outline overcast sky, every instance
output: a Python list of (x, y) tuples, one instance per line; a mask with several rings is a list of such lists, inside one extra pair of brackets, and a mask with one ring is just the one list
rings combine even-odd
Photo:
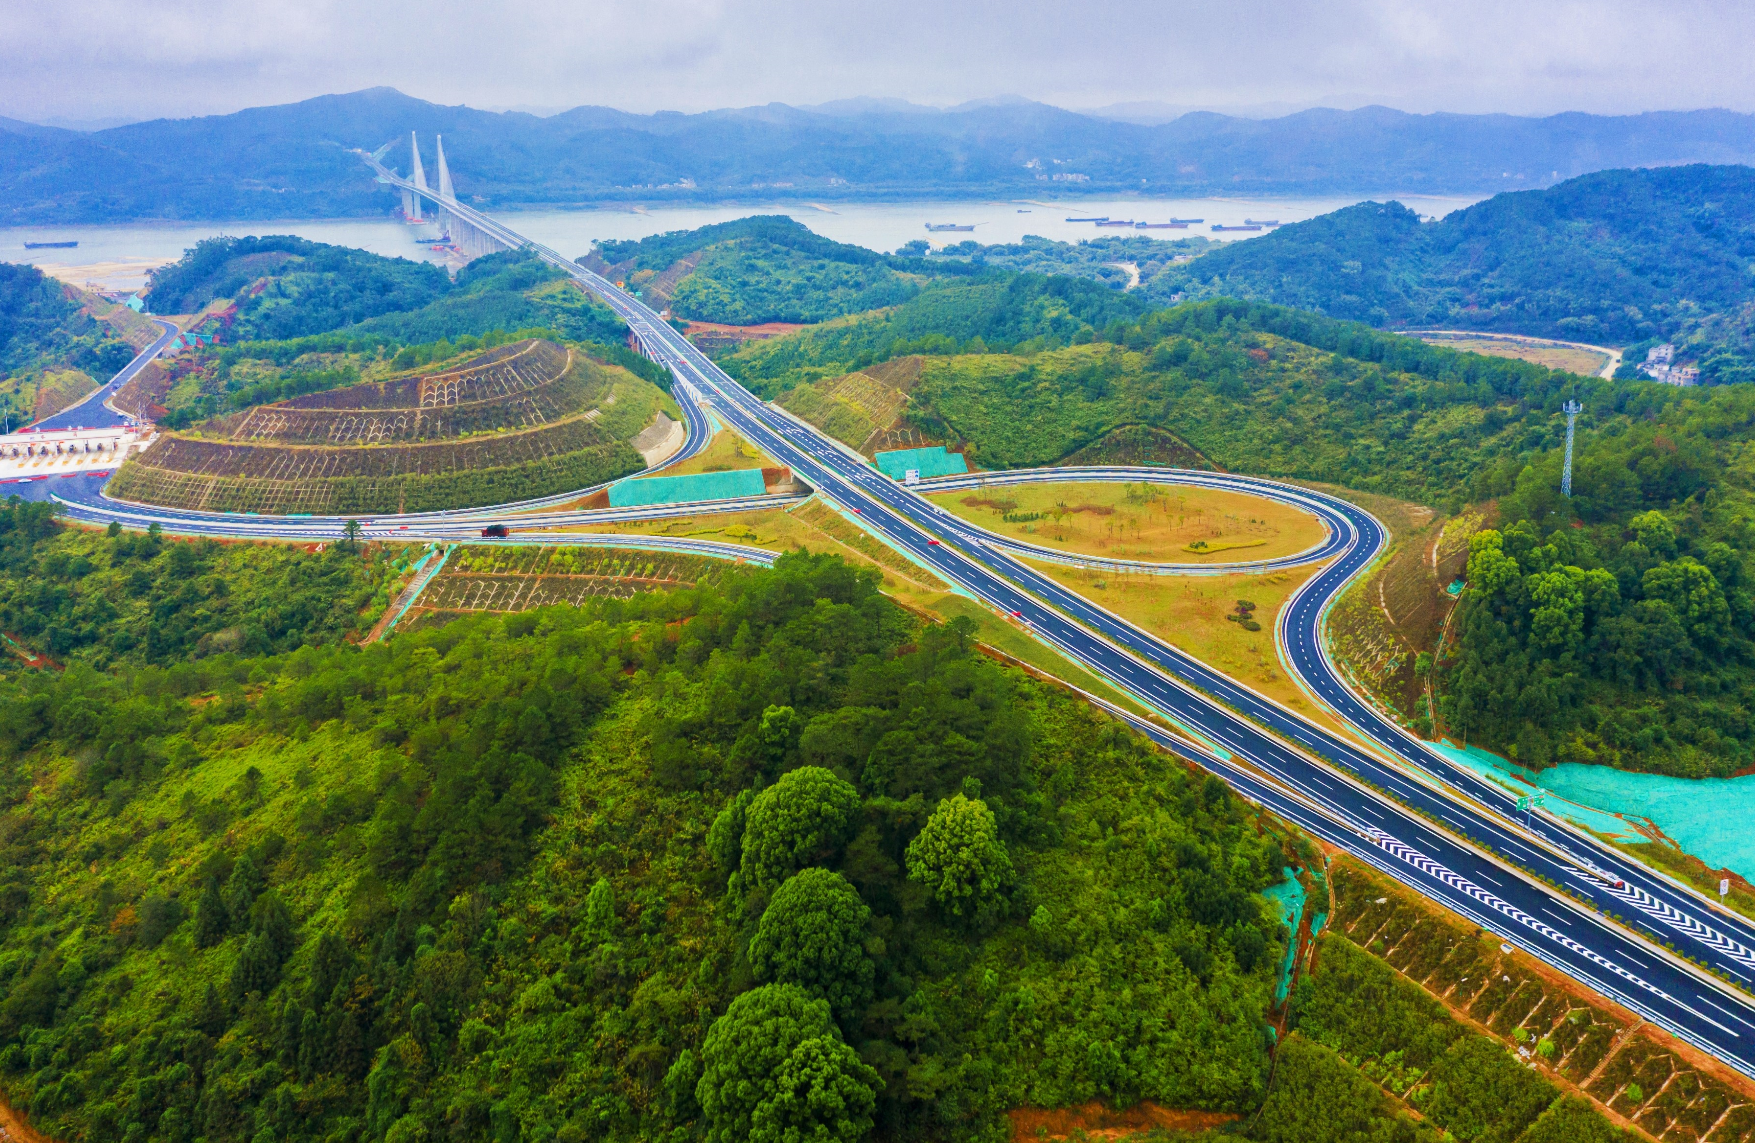
[(12, 0), (0, 6), (0, 114), (26, 119), (172, 116), (221, 112), (384, 84), (441, 103), (555, 109), (589, 103), (635, 110), (697, 110), (780, 101), (801, 105), (854, 96), (898, 97), (936, 105), (1011, 93), (1075, 109), (1135, 101), (1218, 107), (1385, 104), (1406, 110), (1544, 114), (1568, 109), (1611, 113), (1718, 106), (1755, 111), (1747, 53), (1755, 38), (1755, 6), (1735, 0), (1494, 0), (1485, 3), (1450, 0), (1121, 0), (1076, 4), (1023, 0), (889, 0), (871, 4), (822, 0), (328, 0)]

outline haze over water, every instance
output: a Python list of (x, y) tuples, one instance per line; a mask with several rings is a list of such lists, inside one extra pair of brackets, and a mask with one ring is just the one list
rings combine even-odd
[[(569, 256), (583, 255), (596, 241), (640, 238), (758, 214), (786, 214), (829, 239), (886, 251), (920, 238), (936, 247), (972, 239), (984, 244), (1017, 242), (1028, 234), (1070, 242), (1102, 236), (1144, 236), (1168, 240), (1197, 236), (1230, 241), (1257, 237), (1257, 233), (1212, 233), (1210, 224), (1241, 225), (1247, 218), (1297, 222), (1369, 199), (1397, 199), (1422, 215), (1441, 216), (1479, 200), (1480, 196), (1412, 196), (1388, 194), (1344, 197), (1183, 199), (1109, 198), (1040, 201), (832, 203), (734, 204), (646, 209), (628, 206), (494, 212), (516, 230)], [(415, 227), (386, 216), (378, 219), (217, 221), (0, 228), (0, 261), (101, 268), (88, 277), (116, 290), (139, 288), (150, 265), (176, 258), (201, 239), (222, 235), (294, 234), (316, 241), (365, 249), (378, 254), (442, 263), (444, 256), (417, 239), (437, 236), (433, 226)], [(1205, 220), (1184, 230), (1131, 230), (1065, 222), (1066, 217), (1096, 215), (1158, 223), (1175, 217)], [(24, 249), (25, 242), (78, 240), (77, 249)], [(975, 225), (974, 232), (928, 233), (927, 223)]]

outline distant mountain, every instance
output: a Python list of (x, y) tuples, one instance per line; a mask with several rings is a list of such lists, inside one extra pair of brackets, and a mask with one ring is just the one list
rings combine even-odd
[(222, 116), (137, 123), (90, 133), (25, 132), (0, 125), (0, 224), (160, 218), (274, 218), (366, 215), (389, 210), (393, 196), (373, 185), (350, 150), (394, 144), (389, 160), (407, 170), (406, 133), (443, 134), (459, 191), (479, 205), (728, 199), (954, 197), (1082, 192), (1173, 194), (1481, 193), (1543, 186), (1603, 168), (1755, 161), (1755, 117), (1720, 110), (1628, 116), (1413, 115), (1373, 106), (1355, 111), (1311, 110), (1264, 121), (1196, 111), (1157, 125), (1120, 122), (1011, 98), (939, 110), (880, 100), (845, 101), (812, 111), (779, 104), (700, 113), (639, 115), (586, 106), (546, 117), (437, 105), (378, 88)]
[(45, 125), (0, 116), (0, 132), (32, 138), (68, 139), (78, 135), (78, 131), (59, 126)]
[(1540, 191), (1501, 194), (1429, 224), (1400, 204), (1369, 202), (1277, 230), (1256, 240), (1226, 245), (1191, 262), (1166, 269), (1153, 283), (1154, 293), (1256, 298), (1392, 328), (1444, 327), (1504, 331), (1615, 345), (1673, 336), (1709, 314), (1730, 312), (1755, 301), (1755, 170), (1748, 166), (1691, 166), (1598, 172)]

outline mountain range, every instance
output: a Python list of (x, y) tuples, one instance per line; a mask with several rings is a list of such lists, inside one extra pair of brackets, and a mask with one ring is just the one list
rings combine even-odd
[[(1430, 223), (1399, 203), (1366, 202), (1283, 228), (1250, 242), (1227, 244), (1189, 263), (1167, 267), (1149, 286), (1155, 296), (1257, 298), (1387, 328), (1453, 328), (1489, 330), (1633, 347), (1689, 332), (1708, 316), (1733, 314), (1755, 303), (1755, 285), (1749, 269), (1755, 254), (1755, 171), (1743, 165), (1693, 165), (1652, 170), (1612, 170), (1593, 173), (1541, 191), (1501, 194)], [(1715, 380), (1750, 380), (1749, 362), (1742, 350), (1706, 371)]]
[(384, 87), (223, 115), (136, 123), (88, 133), (0, 120), (0, 225), (163, 219), (249, 219), (362, 216), (390, 210), (393, 197), (373, 186), (352, 150), (388, 147), (387, 161), (408, 170), (408, 131), (420, 133), (426, 166), (432, 167), (431, 135), (442, 134), (460, 195), (484, 207), (571, 203), (1056, 195), (1090, 192), (1163, 195), (1272, 194), (1481, 194), (1542, 187), (1601, 168), (1755, 162), (1755, 116), (1719, 110), (1604, 116), (1415, 115), (1375, 106), (1351, 111), (1309, 110), (1266, 120), (1192, 111), (1165, 122), (1125, 122), (1021, 100), (992, 100), (939, 111), (887, 100), (849, 100), (806, 110), (780, 104), (698, 113), (637, 114), (586, 106), (546, 117), (433, 104)]

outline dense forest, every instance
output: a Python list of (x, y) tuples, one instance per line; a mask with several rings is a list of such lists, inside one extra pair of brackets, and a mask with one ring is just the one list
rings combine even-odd
[(414, 344), (527, 328), (554, 328), (575, 339), (616, 342), (625, 334), (625, 326), (606, 308), (567, 283), (565, 275), (527, 251), (509, 251), (473, 260), (452, 279), (439, 266), (286, 236), (203, 239), (180, 260), (154, 270), (147, 295), (153, 309), (162, 313), (196, 312), (216, 299), (234, 299), (239, 310), (226, 339), (230, 342), (283, 342), (342, 332), (350, 344)]
[(1158, 277), (1154, 295), (1184, 290), (1190, 297), (1229, 296), (1256, 298), (1380, 326), (1498, 330), (1609, 345), (1628, 345), (1672, 336), (1700, 316), (1734, 311), (1755, 298), (1747, 267), (1755, 251), (1755, 172), (1746, 166), (1693, 166), (1596, 172), (1543, 190), (1501, 194), (1428, 224), (1401, 204), (1368, 202), (1224, 247)]
[(324, 244), (284, 234), (260, 237), (202, 239), (179, 260), (152, 271), (145, 294), (153, 311), (170, 314), (198, 312), (213, 300), (234, 299), (239, 307), (233, 335), (244, 338), (281, 339), (341, 328), (384, 313), (418, 308), (445, 294), (451, 285), (444, 270), (436, 265), (399, 258), (387, 258), (353, 248)]
[(795, 555), (768, 571), (727, 572), (714, 588), (457, 622), (362, 649), (333, 644), (265, 658), (226, 653), (169, 666), (0, 680), (6, 850), (0, 888), (0, 1068), (13, 1098), (56, 1135), (171, 1140), (809, 1138), (1003, 1138), (1010, 1106), (1155, 1099), (1174, 1106), (1249, 1109), (1266, 1091), (1271, 1038), (1263, 1021), (1285, 935), (1258, 897), (1302, 844), (1072, 699), (974, 655), (964, 626), (925, 628), (877, 595), (875, 577), (829, 559)]
[[(1145, 289), (1143, 296), (1163, 301), (1181, 287), (1174, 286), (1169, 290), (1151, 288), (1163, 271), (1212, 249), (1212, 241), (1204, 237), (1165, 239), (1140, 235), (1118, 236), (1110, 235), (1069, 243), (1029, 235), (1017, 243), (980, 244), (972, 239), (946, 245), (930, 254), (929, 263), (950, 260), (966, 261), (974, 266), (1041, 274), (1061, 275), (1099, 281), (1116, 289)], [(897, 252), (927, 255), (928, 242), (916, 239)], [(1130, 263), (1137, 271), (1137, 283), (1125, 267)]]
[[(667, 232), (640, 240), (603, 241), (580, 259), (659, 305), (669, 307), (677, 319), (739, 324), (771, 322), (812, 323), (896, 304), (913, 297), (928, 279), (945, 276), (966, 276), (971, 269), (958, 261), (935, 267), (909, 249), (892, 256), (822, 237), (785, 215), (758, 215), (684, 231)], [(669, 269), (675, 282), (659, 276)]]
[(924, 239), (904, 243), (892, 256), (823, 238), (788, 216), (751, 217), (643, 239), (601, 242), (585, 259), (632, 289), (652, 288), (661, 273), (688, 259), (694, 260), (678, 280), (656, 298), (679, 318), (735, 324), (770, 322), (813, 323), (904, 303), (924, 289), (955, 285), (972, 278), (1001, 279), (1018, 272), (1086, 279), (1123, 291), (1134, 281), (1121, 262), (1135, 265), (1141, 287), (1153, 282), (1167, 268), (1200, 252), (1209, 244), (1205, 238), (1163, 240), (1141, 236), (1105, 237), (1071, 244), (1031, 236), (1016, 244), (980, 244), (972, 239), (933, 250)]
[(1142, 301), (1091, 281), (989, 270), (971, 279), (940, 282), (890, 311), (820, 325), (783, 338), (751, 343), (719, 360), (721, 365), (741, 382), (768, 398), (789, 388), (908, 354), (954, 355), (960, 352), (983, 353), (990, 349), (1021, 354), (1091, 342), (1111, 324), (1137, 318), (1148, 309)]
[[(0, 1087), (53, 1138), (225, 1143), (645, 1140), (1006, 1140), (1014, 1108), (1151, 1103), (1241, 1116), (1202, 1142), (1615, 1141), (1607, 1124), (1340, 936), (1326, 937), (1276, 1036), (1268, 1021), (1288, 935), (1260, 891), (1322, 864), (1311, 844), (1075, 699), (977, 653), (968, 621), (930, 625), (880, 596), (877, 575), (796, 551), (769, 570), (732, 567), (701, 588), (453, 622), (355, 646), (395, 590), (410, 552), (336, 544), (322, 552), (60, 527), (47, 506), (9, 501), (0, 512), (0, 626), (59, 659), (60, 672), (0, 668)], [(1574, 757), (1688, 773), (1728, 773), (1755, 748), (1742, 716), (1755, 683), (1743, 449), (1755, 397), (1584, 378), (1434, 347), (1321, 315), (1226, 299), (1163, 310), (1096, 280), (1015, 272), (969, 259), (890, 306), (736, 351), (726, 364), (764, 395), (906, 354), (925, 359), (907, 415), (989, 467), (1046, 464), (1141, 424), (1170, 429), (1224, 468), (1367, 488), (1447, 506), (1494, 502), (1498, 526), (1475, 537), (1459, 656), (1439, 667), (1442, 717), (1533, 764)], [(480, 259), (433, 299), (337, 328), (204, 350), (177, 398), (189, 416), (440, 362), (512, 339), (501, 313), (529, 313), (622, 352), (615, 320), (526, 254)], [(1572, 500), (1553, 491), (1565, 398), (1585, 401)]]
[(388, 584), (398, 566), (395, 557), (379, 548), (364, 556), (344, 543), (317, 554), (284, 545), (168, 540), (155, 526), (146, 533), (125, 532), (116, 524), (105, 533), (57, 527), (54, 502), (25, 502), (15, 496), (0, 504), (0, 628), (58, 660), (100, 668), (166, 665), (223, 651), (263, 654), (336, 641), (348, 632), (366, 629), (388, 601)]

